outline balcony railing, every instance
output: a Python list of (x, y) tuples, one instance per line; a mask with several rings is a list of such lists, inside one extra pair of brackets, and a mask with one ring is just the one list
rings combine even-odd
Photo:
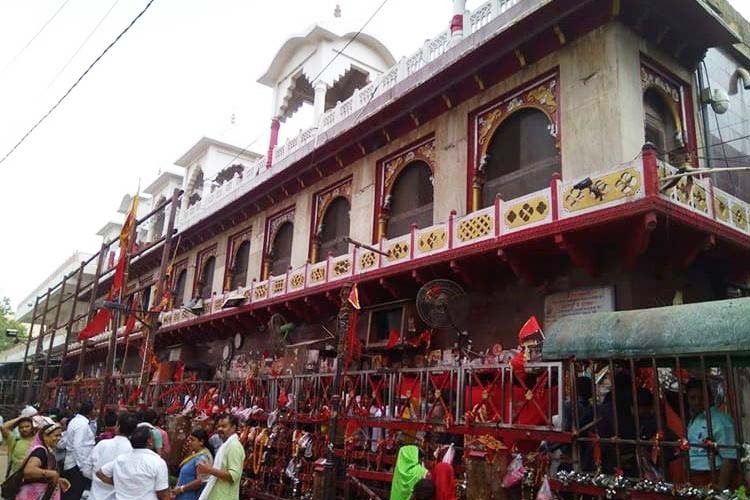
[[(516, 378), (510, 363), (441, 366), (392, 370), (367, 370), (346, 372), (343, 376), (341, 391), (341, 416), (387, 427), (391, 422), (395, 425), (407, 419), (411, 424), (447, 427), (469, 425), (499, 428), (517, 425), (524, 404), (513, 392), (534, 390), (540, 394), (535, 403), (542, 417), (529, 425), (551, 431), (561, 431), (560, 422), (553, 423), (552, 418), (563, 405), (562, 362), (536, 362), (526, 364), (526, 370), (536, 374), (533, 387)], [(245, 380), (191, 381), (152, 383), (138, 391), (138, 376), (113, 377), (106, 398), (102, 401), (103, 380), (89, 379), (47, 384), (40, 400), (60, 405), (89, 398), (98, 404), (136, 406), (140, 399), (155, 402), (168, 413), (212, 411), (216, 407), (228, 409), (244, 408), (248, 418), (265, 420), (272, 411), (284, 409), (287, 417), (303, 421), (323, 421), (329, 417), (332, 406), (332, 372), (281, 376), (259, 376)], [(371, 402), (382, 411), (376, 415), (361, 413), (365, 397), (373, 398)]]
[[(237, 290), (246, 297), (246, 304), (258, 303), (322, 286), (346, 278), (366, 279), (369, 274), (393, 266), (406, 263), (418, 264), (419, 260), (491, 240), (502, 240), (512, 234), (554, 224), (561, 220), (573, 218), (636, 201), (646, 197), (648, 178), (663, 177), (677, 171), (671, 165), (654, 162), (652, 175), (647, 176), (642, 158), (589, 177), (595, 191), (577, 188), (582, 179), (563, 182), (554, 178), (549, 187), (511, 200), (497, 200), (491, 206), (460, 216), (452, 214), (447, 221), (424, 228), (414, 228), (407, 234), (380, 241), (377, 246), (387, 257), (367, 249), (353, 248), (345, 255), (291, 269), (285, 274), (254, 282), (250, 286)], [(744, 236), (750, 235), (750, 205), (711, 185), (710, 180), (694, 178), (692, 182), (683, 179), (674, 187), (664, 192), (654, 188), (653, 195), (692, 212), (703, 218), (716, 221)], [(196, 318), (192, 314), (179, 310), (162, 313), (162, 326), (168, 326)], [(203, 315), (220, 311), (229, 292), (215, 296), (206, 305)]]
[[(419, 50), (409, 56), (403, 58), (363, 88), (355, 90), (354, 94), (348, 99), (339, 103), (322, 115), (318, 123), (275, 147), (273, 152), (271, 169), (266, 169), (266, 157), (258, 159), (245, 173), (240, 182), (231, 181), (229, 186), (204, 194), (204, 198), (198, 201), (180, 215), (177, 222), (177, 227), (183, 229), (208, 216), (219, 208), (228, 204), (264, 181), (290, 165), (289, 158), (303, 146), (317, 139), (322, 133), (327, 141), (329, 129), (339, 124), (351, 116), (357, 116), (376, 97), (388, 91), (398, 83), (412, 76), (427, 64), (439, 60), (451, 47), (451, 31), (447, 29), (431, 39), (427, 40)], [(487, 0), (484, 4), (464, 16), (464, 37), (477, 32), (497, 17), (521, 2), (521, 0)]]

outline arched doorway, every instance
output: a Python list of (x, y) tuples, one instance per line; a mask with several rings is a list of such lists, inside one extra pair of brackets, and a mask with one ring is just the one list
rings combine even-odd
[(286, 273), (291, 263), (291, 257), (293, 234), (294, 229), (292, 222), (284, 222), (278, 229), (274, 238), (268, 258), (269, 262), (269, 269), (270, 275), (278, 276)]
[(345, 197), (341, 196), (334, 199), (328, 206), (323, 217), (320, 225), (316, 230), (314, 245), (317, 246), (314, 253), (314, 261), (318, 262), (326, 259), (329, 253), (334, 257), (345, 254), (348, 249), (348, 243), (343, 239), (349, 235), (350, 227), (350, 203)]
[(482, 188), (482, 206), (486, 207), (493, 204), (498, 193), (506, 201), (549, 187), (553, 173), (561, 171), (561, 159), (552, 130), (552, 124), (545, 113), (535, 108), (526, 108), (517, 111), (506, 118), (494, 133), (487, 149), (483, 167), (484, 181)]
[(200, 275), (200, 279), (198, 285), (199, 297), (205, 300), (210, 299), (212, 295), (215, 264), (216, 260), (214, 256), (208, 257), (203, 265)]
[(174, 308), (180, 308), (184, 303), (184, 299), (187, 277), (187, 269), (182, 269), (177, 276), (174, 287), (173, 304)]
[(645, 91), (643, 96), (644, 112), (644, 125), (645, 141), (653, 144), (656, 148), (659, 156), (667, 160), (670, 154), (677, 152), (682, 146), (681, 134), (678, 125), (675, 120), (672, 111), (667, 103), (660, 93), (655, 88), (650, 88)]
[(420, 159), (405, 166), (396, 179), (390, 193), (386, 198), (386, 203), (384, 207), (390, 209), (385, 234), (386, 238), (392, 238), (409, 233), (412, 223), (424, 228), (433, 224), (433, 197), (432, 172), (428, 164)]
[(233, 290), (246, 286), (247, 282), (248, 263), (250, 248), (250, 241), (245, 240), (238, 247), (233, 258), (233, 265), (231, 270), (230, 285), (230, 289)]

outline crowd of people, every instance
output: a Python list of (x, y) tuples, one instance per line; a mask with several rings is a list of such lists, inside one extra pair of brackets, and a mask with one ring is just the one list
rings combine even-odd
[[(730, 415), (716, 406), (711, 387), (699, 379), (690, 379), (684, 385), (683, 396), (685, 421), (680, 416), (680, 399), (674, 391), (665, 391), (658, 403), (652, 390), (634, 385), (630, 373), (624, 370), (614, 374), (612, 387), (599, 402), (595, 405), (592, 382), (588, 377), (579, 377), (576, 382), (577, 406), (575, 419), (572, 402), (567, 402), (563, 410), (564, 428), (569, 431), (573, 421), (577, 419), (576, 427), (581, 436), (588, 439), (579, 441), (579, 457), (581, 471), (600, 470), (608, 474), (620, 469), (628, 477), (660, 476), (678, 484), (686, 482), (688, 470), (691, 484), (701, 486), (714, 484), (721, 489), (736, 487), (741, 481), (741, 471), (739, 467), (735, 423)], [(602, 440), (612, 438), (625, 440), (624, 444), (595, 444), (592, 436)], [(659, 446), (627, 444), (637, 439), (647, 443), (656, 442)]]
[(77, 500), (83, 498), (96, 500), (239, 500), (241, 476), (246, 453), (237, 436), (239, 424), (236, 416), (226, 415), (218, 418), (215, 435), (210, 436), (201, 427), (192, 431), (186, 441), (186, 455), (180, 463), (177, 478), (171, 484), (167, 459), (171, 453), (169, 436), (158, 424), (157, 414), (151, 410), (143, 412), (107, 412), (103, 417), (103, 429), (99, 433), (93, 415), (93, 404), (86, 400), (71, 419), (54, 409), (42, 414), (27, 406), (19, 416), (5, 422), (0, 428), (2, 439), (0, 446), (7, 450), (8, 470), (0, 471), (2, 482), (2, 497), (20, 500)]

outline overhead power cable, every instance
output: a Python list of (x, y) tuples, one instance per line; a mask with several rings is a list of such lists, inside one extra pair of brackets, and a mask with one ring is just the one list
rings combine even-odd
[(0, 73), (4, 73), (26, 50), (47, 27), (57, 16), (67, 4), (68, 4), (70, 0), (64, 0), (63, 2), (54, 13), (42, 26), (27, 42), (21, 49), (18, 53), (16, 53), (10, 61), (5, 65)]
[(74, 59), (88, 42), (90, 39), (96, 32), (105, 20), (118, 4), (120, 0), (115, 0), (111, 6), (99, 20), (83, 41), (71, 56), (54, 77), (47, 87), (48, 90), (57, 80), (68, 67)]
[(0, 160), (0, 165), (8, 159), (34, 131), (38, 127), (50, 116), (71, 93), (93, 68), (107, 53), (132, 27), (146, 12), (154, 2), (156, 0), (150, 0), (146, 5), (137, 15), (97, 57), (86, 69), (63, 95), (21, 138)]

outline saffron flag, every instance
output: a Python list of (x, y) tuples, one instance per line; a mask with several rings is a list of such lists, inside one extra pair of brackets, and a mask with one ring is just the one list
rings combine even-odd
[(351, 288), (348, 298), (349, 303), (357, 310), (361, 309), (358, 292), (357, 285), (358, 284), (354, 283)]
[[(132, 200), (130, 209), (127, 215), (120, 234), (119, 239), (120, 246), (118, 259), (111, 287), (107, 294), (107, 300), (112, 300), (118, 297), (125, 284), (125, 273), (129, 254), (132, 247), (131, 236), (134, 230), (137, 221), (136, 217), (139, 200), (139, 193), (136, 193)], [(111, 310), (102, 307), (81, 331), (77, 337), (82, 341), (91, 338), (105, 331), (111, 317)]]
[(125, 253), (129, 253), (133, 243), (135, 243), (130, 241), (131, 235), (135, 227), (136, 222), (137, 210), (139, 202), (139, 193), (136, 193), (131, 202), (131, 206), (124, 223), (119, 237), (120, 245), (120, 249), (125, 251)]

